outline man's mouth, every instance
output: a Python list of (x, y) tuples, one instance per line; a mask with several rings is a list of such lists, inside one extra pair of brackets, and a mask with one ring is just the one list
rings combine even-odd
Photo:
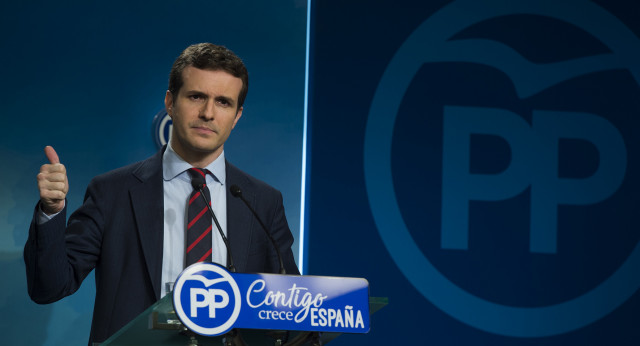
[(196, 132), (201, 133), (215, 133), (216, 131), (206, 126), (192, 126), (192, 129), (196, 130)]

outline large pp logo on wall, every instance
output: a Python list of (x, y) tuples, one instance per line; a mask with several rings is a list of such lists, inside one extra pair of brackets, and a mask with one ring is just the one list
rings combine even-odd
[(231, 329), (239, 316), (242, 304), (240, 290), (234, 279), (224, 268), (212, 263), (199, 262), (186, 268), (177, 279), (174, 286), (173, 300), (176, 313), (182, 323), (191, 330), (202, 335), (213, 336), (222, 334)]
[[(631, 117), (611, 119), (605, 110), (584, 100), (584, 107), (569, 107), (563, 98), (541, 105), (536, 103), (547, 90), (574, 84), (576, 80), (603, 77), (609, 71), (626, 71), (636, 85), (640, 84), (639, 60), (640, 40), (616, 18), (594, 3), (586, 1), (454, 1), (423, 22), (403, 43), (385, 70), (372, 101), (366, 130), (364, 154), (365, 181), (370, 204), (379, 233), (392, 257), (412, 285), (429, 301), (456, 319), (481, 330), (503, 335), (521, 337), (540, 337), (566, 333), (599, 320), (627, 301), (640, 286), (640, 245), (629, 245), (628, 255), (597, 282), (590, 282), (558, 298), (541, 302), (526, 296), (517, 304), (488, 299), (469, 290), (464, 284), (473, 281), (458, 277), (454, 281), (422, 249), (406, 219), (412, 211), (404, 209), (398, 198), (399, 184), (394, 178), (393, 144), (398, 118), (418, 75), (426, 65), (440, 63), (464, 63), (500, 72), (514, 92), (516, 100), (526, 100), (531, 109), (525, 117), (512, 108), (468, 104), (443, 104), (439, 114), (421, 114), (427, 117), (442, 117), (440, 128), (442, 155), (439, 163), (440, 211), (423, 213), (425, 220), (439, 213), (439, 247), (444, 253), (457, 255), (469, 251), (473, 232), (481, 222), (471, 223), (471, 208), (478, 202), (487, 204), (512, 199), (527, 205), (527, 213), (518, 218), (527, 221), (527, 244), (520, 251), (551, 267), (554, 259), (581, 256), (590, 257), (603, 255), (582, 252), (566, 255), (566, 242), (557, 240), (572, 227), (585, 227), (585, 234), (610, 232), (604, 225), (580, 225), (575, 215), (596, 213), (603, 208), (615, 209), (611, 205), (629, 179), (627, 172), (630, 166), (628, 151), (635, 150), (635, 142), (624, 127), (635, 120)], [(479, 25), (492, 20), (500, 21), (512, 15), (563, 23), (599, 42), (607, 53), (566, 58), (562, 61), (531, 61), (502, 41), (465, 37)], [(507, 149), (505, 167), (489, 173), (470, 170), (473, 154), (472, 140), (478, 136), (497, 138)], [(559, 176), (558, 171), (564, 171), (561, 147), (568, 143), (588, 147), (593, 157), (590, 173), (577, 177)], [(516, 246), (498, 238), (503, 249)], [(506, 280), (488, 283), (495, 286), (509, 284)], [(496, 213), (500, 218), (516, 217)], [(610, 228), (621, 228), (611, 221)], [(505, 232), (501, 237), (508, 238), (511, 233)]]

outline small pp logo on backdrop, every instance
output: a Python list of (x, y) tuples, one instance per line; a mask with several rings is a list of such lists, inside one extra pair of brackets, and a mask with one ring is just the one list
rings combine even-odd
[(152, 124), (152, 136), (157, 147), (159, 149), (166, 145), (170, 140), (171, 131), (172, 127), (172, 119), (164, 108), (156, 114), (153, 119)]

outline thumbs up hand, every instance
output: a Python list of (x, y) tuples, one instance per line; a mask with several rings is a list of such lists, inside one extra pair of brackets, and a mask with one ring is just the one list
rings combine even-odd
[(62, 165), (56, 152), (51, 146), (47, 146), (44, 150), (47, 157), (50, 163), (41, 165), (40, 172), (37, 176), (42, 211), (49, 215), (55, 214), (59, 212), (64, 208), (66, 195), (69, 189), (68, 179), (66, 173), (66, 168)]

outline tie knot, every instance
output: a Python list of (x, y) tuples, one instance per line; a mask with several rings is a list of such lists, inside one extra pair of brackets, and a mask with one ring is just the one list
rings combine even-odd
[(209, 170), (198, 168), (189, 168), (188, 172), (191, 178), (191, 183), (194, 189), (198, 190), (199, 189), (206, 185), (206, 175), (208, 171)]

